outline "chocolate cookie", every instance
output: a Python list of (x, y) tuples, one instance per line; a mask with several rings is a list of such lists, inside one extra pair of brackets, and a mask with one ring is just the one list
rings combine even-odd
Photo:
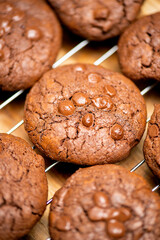
[(134, 80), (149, 79), (154, 79), (160, 81), (160, 60), (159, 62), (160, 54), (160, 12), (155, 14), (143, 17), (134, 23), (129, 26), (122, 35), (119, 41), (118, 46), (119, 61), (122, 69), (122, 71), (125, 75)]
[(14, 0), (0, 0), (0, 74), (0, 86), (3, 90), (12, 91), (29, 88), (41, 77), (43, 73), (50, 69), (56, 57), (61, 44), (61, 29), (58, 20), (53, 12), (43, 0), (20, 0), (22, 1)]
[(0, 240), (14, 240), (18, 239), (28, 233), (31, 229), (37, 222), (40, 218), (45, 210), (47, 198), (47, 181), (45, 173), (44, 165), (44, 161), (42, 157), (34, 152), (27, 142), (21, 139), (20, 138), (5, 134), (0, 134)]
[(70, 30), (79, 35), (85, 38), (98, 41), (107, 39), (119, 35), (136, 17), (143, 2), (143, 0), (124, 0), (120, 1), (114, 0), (95, 0), (93, 1), (89, 0), (83, 1), (85, 0), (68, 0), (66, 1), (62, 0), (56, 1), (58, 0), (49, 0), (55, 9), (58, 15), (62, 21)]
[(31, 140), (36, 146), (39, 149), (52, 159), (60, 161), (89, 165), (109, 163), (120, 161), (128, 156), (132, 147), (136, 145), (141, 138), (145, 128), (146, 122), (146, 109), (144, 100), (135, 84), (120, 74), (107, 70), (102, 67), (86, 64), (76, 64), (59, 67), (48, 72), (33, 86), (27, 98), (25, 105), (25, 128), (28, 133)]
[(144, 240), (149, 239), (151, 240), (160, 239), (160, 197), (155, 193), (151, 192), (150, 186), (145, 181), (142, 177), (130, 172), (124, 168), (114, 165), (106, 165), (102, 166), (97, 166), (81, 169), (76, 172), (69, 178), (61, 189), (57, 191), (53, 198), (51, 205), (49, 219), (49, 227), (51, 238), (55, 240), (68, 240), (72, 239), (77, 240), (107, 240), (111, 239), (130, 240)]
[(156, 104), (154, 110), (154, 111), (148, 126), (148, 130), (146, 138), (144, 144), (144, 156), (147, 163), (150, 168), (157, 177), (160, 178), (160, 104)]

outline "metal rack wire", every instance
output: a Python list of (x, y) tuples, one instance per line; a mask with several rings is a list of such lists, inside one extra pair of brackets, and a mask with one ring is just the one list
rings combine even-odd
[[(56, 68), (57, 67), (72, 56), (90, 43), (88, 40), (85, 40), (81, 42), (72, 49), (56, 62), (52, 65), (52, 68)], [(96, 66), (100, 64), (111, 56), (117, 51), (118, 47), (117, 44), (107, 51), (107, 52), (94, 62), (94, 66), (95, 64)], [(14, 94), (6, 100), (1, 104), (0, 105), (0, 110), (6, 106), (21, 95), (24, 91), (25, 90), (20, 90)], [(22, 120), (19, 122), (8, 131), (7, 134), (11, 134), (12, 133), (22, 125), (23, 125), (24, 121), (25, 120)], [(145, 95), (147, 93), (157, 85), (158, 84), (157, 82), (147, 87), (141, 91), (141, 95)], [(145, 159), (144, 159), (141, 161), (133, 167), (130, 171), (130, 172), (134, 172), (135, 171), (145, 163)], [(47, 172), (59, 163), (58, 161), (56, 162), (55, 162), (45, 169), (45, 172)], [(160, 189), (160, 184), (159, 184), (153, 188), (152, 191), (156, 191), (159, 187)], [(52, 198), (47, 201), (47, 205), (48, 205), (52, 202)], [(151, 119), (149, 118), (148, 117), (147, 122)], [(34, 145), (32, 148), (35, 149)], [(50, 238), (46, 239), (49, 240), (50, 240)]]

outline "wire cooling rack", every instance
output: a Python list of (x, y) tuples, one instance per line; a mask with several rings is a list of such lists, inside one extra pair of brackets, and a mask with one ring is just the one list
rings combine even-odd
[[(69, 58), (79, 51), (87, 45), (89, 44), (89, 40), (85, 40), (81, 42), (76, 46), (72, 49), (55, 63), (54, 63), (52, 67), (54, 68), (57, 67), (67, 60)], [(99, 65), (110, 57), (117, 51), (118, 47), (117, 45), (116, 45), (111, 48), (93, 63), (95, 65)], [(0, 109), (2, 109), (12, 102), (24, 92), (24, 90), (20, 90), (12, 95), (10, 97), (0, 104)], [(158, 86), (158, 82), (156, 82), (146, 87), (141, 91), (141, 95), (143, 95), (143, 96), (153, 89), (157, 84)], [(24, 123), (23, 119), (19, 122), (8, 131), (6, 132), (9, 134), (13, 133), (16, 130)], [(130, 170), (132, 172), (134, 172), (135, 171), (145, 163), (145, 159), (143, 159)], [(46, 173), (56, 166), (55, 165), (59, 164), (59, 162), (57, 161), (47, 167), (45, 171)], [(157, 184), (152, 190), (152, 191), (156, 191), (160, 186), (160, 184)], [(52, 198), (47, 201), (47, 205), (51, 204)], [(147, 119), (147, 123), (149, 121), (150, 117)], [(32, 146), (33, 149), (36, 149), (34, 148), (36, 147)]]
[[(158, 184), (158, 180), (152, 176), (149, 169), (145, 164), (145, 159), (142, 158), (142, 147), (144, 136), (141, 142), (141, 147), (136, 147), (132, 152), (130, 157), (119, 163), (128, 168), (132, 172), (133, 172), (139, 169), (143, 169), (140, 172), (143, 177), (146, 177), (149, 182), (152, 181), (152, 186), (154, 186), (151, 191), (155, 191), (160, 188), (160, 184)], [(62, 175), (63, 175), (68, 168), (71, 169), (72, 165), (55, 162), (48, 160), (47, 165), (45, 172), (47, 173), (49, 185), (49, 190), (50, 196), (47, 202), (47, 206), (51, 203), (53, 194), (60, 186), (64, 181), (63, 177), (57, 173), (63, 168)], [(78, 53), (80, 57), (73, 62), (80, 62), (77, 60), (81, 59), (85, 60), (87, 55), (83, 56), (84, 55), (84, 51), (88, 51), (90, 54), (98, 50), (101, 52), (99, 45), (94, 45), (87, 40), (83, 40), (61, 57), (58, 61), (54, 63), (52, 67), (55, 68), (64, 63), (72, 63), (72, 60)], [(2, 101), (0, 105), (0, 117), (3, 111), (3, 116), (9, 113), (11, 123), (16, 121), (17, 118), (13, 117), (13, 114), (10, 113), (10, 110), (14, 108), (19, 102), (19, 98), (21, 103), (23, 98), (24, 100), (24, 95), (26, 91), (20, 90)], [(114, 56), (118, 48), (116, 44), (107, 51), (99, 57), (94, 62), (87, 58), (88, 62), (97, 65), (104, 63), (104, 67), (115, 69), (111, 67), (111, 64), (116, 65), (116, 71), (117, 69), (117, 60), (115, 63), (116, 56)], [(41, 239), (45, 240), (49, 240), (48, 235), (47, 228), (48, 228), (46, 219), (48, 215), (48, 208), (47, 211), (42, 219), (33, 230), (27, 239), (41, 240)], [(22, 118), (21, 120), (16, 122), (10, 130), (6, 131), (9, 134), (14, 133), (14, 134), (22, 137), (27, 138), (24, 134), (24, 131), (21, 135), (22, 130), (21, 126), (22, 126), (24, 122)], [(141, 94), (146, 97), (148, 95), (152, 93), (153, 97), (153, 90), (157, 90), (160, 84), (157, 82), (153, 83), (153, 82), (142, 89)], [(153, 98), (149, 103), (151, 109), (154, 109), (151, 106)], [(19, 107), (16, 107), (14, 112), (19, 111)], [(53, 188), (53, 178), (56, 177), (55, 179), (56, 185), (55, 182)], [(4, 122), (6, 118), (2, 117), (2, 122)], [(151, 112), (148, 117), (147, 122), (149, 121)], [(155, 99), (160, 102), (160, 97)], [(0, 129), (1, 132), (4, 132), (4, 129)], [(135, 161), (130, 161), (132, 157)], [(86, 46), (88, 49), (83, 50)], [(31, 147), (35, 150), (34, 146)], [(5, 125), (10, 125), (9, 123)], [(17, 135), (17, 130), (19, 130)], [(104, 49), (104, 46), (101, 47)], [(98, 49), (94, 49), (98, 47)], [(22, 113), (19, 115), (23, 115)], [(98, 56), (98, 54), (95, 55)], [(149, 99), (149, 97), (146, 98)], [(43, 235), (43, 237), (40, 236)]]

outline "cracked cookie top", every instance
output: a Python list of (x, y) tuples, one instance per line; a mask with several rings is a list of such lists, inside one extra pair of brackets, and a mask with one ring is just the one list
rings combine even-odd
[(49, 219), (49, 227), (51, 238), (55, 240), (68, 240), (72, 239), (77, 240), (83, 239), (92, 240), (109, 240), (113, 239), (126, 240), (131, 240), (160, 239), (160, 198), (157, 194), (152, 192), (149, 186), (142, 177), (130, 172), (124, 168), (114, 165), (105, 165), (103, 166), (97, 166), (81, 169), (72, 175), (66, 182), (62, 188), (55, 193), (51, 205)]
[(29, 88), (41, 77), (43, 73), (50, 69), (55, 59), (61, 44), (61, 29), (58, 20), (53, 12), (43, 0), (23, 0), (19, 1), (15, 0), (0, 0), (0, 73), (1, 71), (0, 80), (0, 86), (3, 90), (12, 91)]
[(144, 156), (147, 163), (150, 168), (157, 177), (160, 178), (160, 104), (155, 104), (154, 109), (154, 111), (148, 126), (148, 130), (146, 138), (144, 144)]
[(25, 128), (28, 133), (31, 140), (39, 150), (43, 151), (46, 155), (55, 160), (80, 164), (90, 165), (117, 162), (127, 157), (132, 147), (136, 145), (141, 138), (145, 128), (146, 122), (146, 109), (144, 100), (135, 84), (121, 74), (113, 72), (97, 66), (86, 64), (76, 64), (72, 65), (68, 65), (57, 68), (46, 73), (33, 87), (27, 97), (25, 105)]
[(5, 134), (0, 134), (0, 240), (7, 240), (5, 239), (15, 240), (27, 234), (31, 229), (35, 225), (42, 215), (46, 207), (47, 195), (48, 190), (47, 185), (47, 178), (46, 180), (44, 161), (42, 157), (34, 152), (28, 143), (21, 139), (20, 138)]
[(85, 38), (92, 40), (98, 41), (107, 39), (119, 35), (136, 17), (143, 2), (143, 0), (106, 0), (74, 0), (49, 0), (55, 9), (58, 15), (62, 21), (70, 30), (79, 35)]
[(154, 79), (160, 81), (160, 60), (159, 62), (160, 54), (160, 12), (155, 14), (146, 16), (141, 18), (127, 28), (120, 38), (118, 45), (118, 50), (119, 60), (123, 73), (130, 78), (134, 80), (149, 79)]

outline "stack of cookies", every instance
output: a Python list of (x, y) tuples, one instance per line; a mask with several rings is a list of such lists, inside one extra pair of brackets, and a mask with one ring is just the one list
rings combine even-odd
[[(160, 13), (155, 14), (141, 18), (133, 23), (144, 0), (125, 0), (121, 1), (113, 0), (104, 1), (50, 0), (50, 5), (43, 0), (0, 0), (0, 89), (7, 91), (13, 91), (32, 87), (26, 99), (24, 109), (24, 121), (25, 129), (31, 141), (38, 150), (46, 156), (53, 160), (75, 164), (88, 167), (80, 169), (69, 178), (61, 189), (56, 192), (51, 203), (49, 218), (49, 231), (52, 240), (112, 240), (116, 239), (123, 240), (160, 240), (160, 198), (157, 193), (152, 192), (147, 182), (141, 177), (120, 166), (114, 164), (127, 158), (132, 150), (140, 141), (145, 131), (147, 114), (145, 101), (138, 88), (132, 80), (143, 80), (149, 79), (160, 80), (160, 40)], [(19, 239), (28, 233), (41, 217), (45, 211), (48, 192), (47, 180), (45, 172), (45, 163), (43, 157), (35, 152), (24, 140), (1, 132), (0, 140), (0, 240), (14, 240)], [(62, 29), (54, 10), (62, 23), (75, 33), (92, 41), (101, 41), (121, 35), (118, 44), (118, 56), (123, 75), (92, 64), (78, 63), (51, 69), (60, 48), (62, 39)], [(147, 136), (144, 145), (144, 155), (148, 165), (156, 176), (160, 177), (160, 104), (157, 104), (149, 124)]]

